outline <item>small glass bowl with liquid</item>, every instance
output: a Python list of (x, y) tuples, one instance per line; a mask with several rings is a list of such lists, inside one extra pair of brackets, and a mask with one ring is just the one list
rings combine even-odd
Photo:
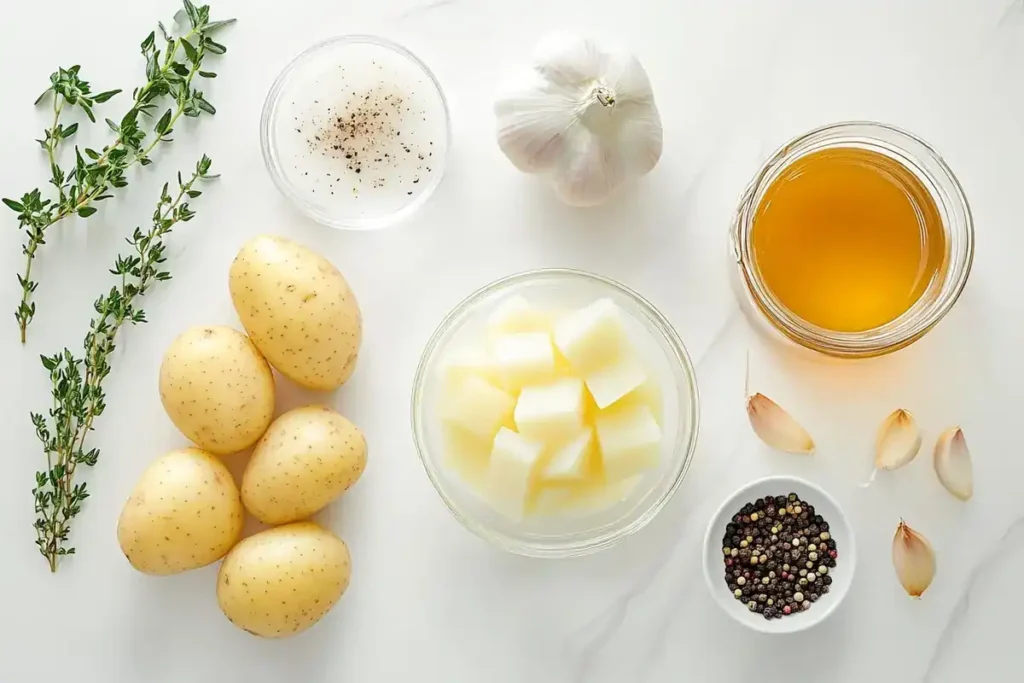
[(816, 129), (787, 143), (766, 162), (742, 197), (731, 233), (731, 255), (739, 266), (740, 303), (760, 329), (814, 351), (847, 358), (879, 356), (903, 348), (923, 336), (949, 312), (966, 284), (973, 260), (974, 236), (972, 213), (960, 184), (940, 155), (922, 139), (892, 126), (870, 122), (844, 122)]
[(388, 226), (411, 215), (427, 201), (442, 180), (449, 143), (450, 127), (447, 103), (437, 78), (420, 59), (403, 47), (379, 36), (350, 35), (334, 38), (312, 46), (287, 65), (268, 93), (261, 118), (261, 145), (265, 164), (277, 188), (308, 216), (321, 223), (335, 228), (368, 230)]
[[(494, 282), (473, 293), (451, 311), (427, 342), (413, 383), (412, 422), (415, 445), (430, 480), (447, 508), (467, 529), (501, 549), (521, 555), (546, 558), (562, 558), (589, 554), (611, 547), (646, 526), (671, 499), (688, 471), (696, 446), (699, 417), (696, 373), (682, 341), (668, 320), (647, 300), (621, 283), (595, 274), (569, 269), (542, 269), (512, 275)], [(530, 515), (517, 522), (497, 512), (452, 464), (438, 407), (443, 383), (439, 369), (450, 350), (465, 347), (466, 341), (481, 337), (486, 320), (500, 302), (518, 294), (545, 310), (567, 310), (584, 306), (604, 297), (613, 301), (622, 312), (627, 333), (658, 384), (662, 434), (660, 466), (644, 473), (623, 498), (608, 506), (584, 510), (578, 514)]]

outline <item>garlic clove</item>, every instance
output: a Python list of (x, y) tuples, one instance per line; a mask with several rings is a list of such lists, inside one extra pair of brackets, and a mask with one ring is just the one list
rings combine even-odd
[(528, 173), (538, 173), (552, 168), (564, 157), (567, 137), (565, 132), (575, 124), (576, 99), (567, 95), (559, 97), (549, 94), (541, 98), (534, 94), (537, 89), (535, 85), (517, 90), (497, 101), (495, 105), (497, 120), (497, 139), (500, 148), (518, 170)]
[(922, 444), (921, 432), (912, 414), (905, 410), (899, 409), (892, 413), (885, 419), (880, 427), (876, 440), (875, 467), (880, 470), (894, 470), (909, 464), (917, 456)]
[(595, 73), (601, 73), (605, 65), (609, 60), (609, 54), (593, 38), (563, 31), (555, 31), (544, 36), (536, 46), (533, 57), (534, 69), (546, 80), (558, 86), (577, 87), (592, 81)]
[(640, 176), (647, 174), (655, 167), (660, 159), (663, 148), (663, 131), (661, 121), (657, 109), (650, 107), (646, 114), (625, 121), (621, 124), (619, 133), (620, 145), (626, 166), (630, 173)]
[(571, 148), (562, 158), (562, 163), (557, 166), (552, 177), (554, 188), (562, 200), (571, 206), (583, 207), (596, 205), (602, 202), (625, 180), (626, 172), (624, 160), (618, 148), (606, 145), (598, 135), (584, 128), (576, 130), (571, 140), (567, 143)]
[(962, 430), (958, 427), (953, 427), (943, 432), (938, 439), (934, 452), (934, 468), (941, 483), (951, 494), (963, 501), (969, 500), (973, 495), (973, 468), (971, 455)]
[(930, 543), (921, 535), (901, 520), (894, 537), (892, 547), (892, 560), (897, 576), (910, 597), (918, 598), (927, 590), (934, 578), (936, 571), (936, 562), (935, 553)]
[(813, 454), (815, 447), (814, 441), (809, 434), (801, 425), (776, 403), (762, 394), (758, 393), (749, 397), (746, 404), (748, 416), (753, 429), (760, 439), (770, 447), (787, 452), (799, 454)]

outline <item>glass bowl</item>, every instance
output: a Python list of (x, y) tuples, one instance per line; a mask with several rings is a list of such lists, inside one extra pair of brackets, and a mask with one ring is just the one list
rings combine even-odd
[(300, 54), (286, 66), (269, 91), (262, 112), (260, 132), (263, 160), (276, 187), (303, 213), (322, 224), (341, 229), (366, 230), (382, 228), (411, 216), (428, 200), (442, 180), (450, 139), (450, 122), (447, 102), (437, 79), (427, 66), (409, 50), (384, 38), (367, 35), (347, 35), (320, 42)]
[[(448, 509), (466, 528), (500, 548), (521, 555), (552, 558), (585, 555), (609, 548), (647, 525), (678, 490), (693, 457), (698, 431), (698, 396), (694, 368), (680, 338), (666, 318), (642, 296), (616, 281), (586, 272), (564, 269), (541, 269), (508, 276), (475, 291), (446, 316), (426, 345), (413, 383), (412, 422), (416, 448), (430, 480)], [(442, 427), (437, 411), (442, 379), (437, 369), (449, 349), (461, 347), (464, 339), (481, 339), (486, 318), (498, 302), (511, 295), (521, 295), (545, 309), (582, 307), (600, 298), (610, 298), (620, 307), (628, 334), (660, 385), (663, 440), (659, 467), (642, 475), (638, 483), (622, 500), (605, 509), (554, 516), (532, 516), (514, 522), (495, 511), (446, 463)]]

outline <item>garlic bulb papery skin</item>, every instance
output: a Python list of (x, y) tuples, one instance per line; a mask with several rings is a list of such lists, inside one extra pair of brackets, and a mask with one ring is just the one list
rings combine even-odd
[(660, 159), (663, 146), (663, 129), (648, 76), (635, 56), (623, 50), (604, 46), (589, 38), (559, 32), (549, 36), (538, 45), (532, 68), (495, 103), (499, 147), (520, 171), (548, 175), (561, 199), (572, 206), (591, 206), (604, 202), (624, 181), (649, 173)]

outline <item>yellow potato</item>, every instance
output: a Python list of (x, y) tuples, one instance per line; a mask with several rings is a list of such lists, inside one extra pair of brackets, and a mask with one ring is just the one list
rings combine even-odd
[(213, 326), (191, 328), (177, 338), (165, 354), (160, 371), (160, 395), (165, 410), (178, 429), (199, 447), (218, 455), (234, 453), (252, 446), (264, 433), (272, 420), (275, 402), (275, 387), (270, 367), (249, 339), (241, 333), (228, 327)]
[(308, 406), (289, 411), (275, 420), (259, 442), (246, 468), (241, 488), (243, 503), (252, 514), (265, 523), (280, 524), (304, 519), (317, 512), (339, 496), (360, 478), (366, 465), (367, 449), (365, 437), (357, 427), (341, 415), (326, 406)]
[(170, 452), (152, 463), (142, 476), (122, 510), (117, 529), (120, 547), (133, 567), (147, 574), (170, 575), (205, 566), (223, 557), (233, 546), (241, 534), (244, 514), (238, 490), (228, 470), (220, 460), (196, 447)]
[(345, 543), (332, 533), (311, 522), (301, 522), (266, 530), (242, 541), (225, 558), (218, 575), (217, 594), (219, 605), (229, 620), (240, 628), (254, 635), (270, 638), (280, 638), (293, 635), (314, 625), (334, 606), (348, 587), (351, 570), (350, 554)]
[(362, 318), (357, 301), (341, 273), (326, 258), (282, 237), (260, 236), (244, 245), (231, 265), (229, 282), (232, 301), (246, 331), (264, 356), (282, 374), (304, 387), (322, 391), (333, 391), (348, 380), (354, 370), (362, 340)]

